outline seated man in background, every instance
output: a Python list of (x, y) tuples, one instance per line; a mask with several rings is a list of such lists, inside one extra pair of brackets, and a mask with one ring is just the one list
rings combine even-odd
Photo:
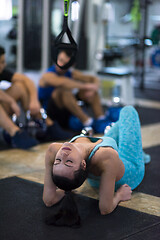
[[(101, 105), (100, 98), (98, 93), (99, 85), (99, 79), (94, 76), (85, 75), (77, 70), (61, 69), (70, 59), (72, 53), (68, 50), (62, 50), (58, 55), (57, 64), (51, 66), (42, 76), (39, 82), (39, 86), (38, 90), (39, 94), (39, 100), (41, 101), (42, 105), (47, 111), (48, 116), (54, 120), (55, 119), (59, 122), (62, 127), (69, 127), (74, 130), (80, 130), (84, 127), (92, 126), (96, 133), (103, 133), (106, 125), (106, 117), (104, 114), (103, 109)], [(95, 119), (89, 116), (78, 104), (78, 99), (90, 105), (94, 115)], [(73, 89), (76, 89), (77, 92), (75, 96)]]
[[(38, 144), (38, 141), (27, 133), (27, 131), (21, 129), (11, 120), (10, 116), (14, 113), (18, 116), (20, 115), (20, 108), (17, 103), (19, 100), (21, 104), (24, 111), (30, 110), (30, 114), (35, 118), (39, 119), (41, 118), (40, 109), (40, 103), (37, 94), (37, 90), (32, 80), (23, 74), (17, 73), (12, 73), (6, 69), (5, 52), (4, 48), (0, 46), (0, 81), (5, 80), (12, 83), (8, 89), (4, 91), (0, 90), (0, 128), (1, 126), (4, 130), (5, 141), (6, 139), (9, 144), (10, 143), (12, 147), (16, 148), (27, 149), (34, 146)], [(53, 122), (51, 119), (47, 118), (46, 121), (47, 128), (46, 129), (46, 135), (50, 134), (50, 140), (60, 140), (70, 138), (71, 134), (67, 132), (64, 132), (58, 124)]]

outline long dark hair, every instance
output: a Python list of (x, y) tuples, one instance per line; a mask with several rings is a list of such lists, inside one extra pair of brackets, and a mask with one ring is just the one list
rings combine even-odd
[(81, 164), (79, 170), (75, 171), (74, 173), (74, 177), (75, 178), (71, 179), (65, 177), (56, 175), (52, 173), (52, 178), (55, 185), (59, 188), (65, 191), (65, 195), (63, 199), (59, 202), (58, 210), (56, 209), (50, 214), (46, 217), (45, 222), (50, 225), (50, 224), (58, 226), (63, 226), (76, 227), (80, 226), (81, 220), (80, 222), (80, 217), (79, 215), (77, 206), (74, 199), (74, 195), (75, 194), (70, 191), (81, 186), (86, 179), (88, 175), (88, 166), (86, 166), (86, 169), (83, 169)]
[(65, 196), (56, 204), (49, 208), (44, 206), (43, 210), (43, 214), (44, 220), (47, 225), (62, 226), (66, 226), (76, 228), (74, 227), (79, 227), (81, 224), (80, 216), (79, 215), (77, 206), (74, 199), (74, 193), (70, 192), (65, 192)]
[(74, 177), (73, 179), (69, 179), (69, 178), (53, 174), (53, 171), (52, 174), (52, 178), (55, 185), (59, 188), (65, 191), (70, 191), (77, 188), (81, 186), (86, 179), (88, 175), (88, 168), (86, 165), (86, 169), (83, 169), (82, 165), (80, 165), (80, 168), (76, 171), (74, 173)]

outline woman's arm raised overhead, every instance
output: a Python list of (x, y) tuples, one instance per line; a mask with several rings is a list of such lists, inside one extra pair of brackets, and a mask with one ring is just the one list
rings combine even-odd
[(49, 207), (60, 201), (63, 197), (64, 195), (64, 191), (59, 189), (60, 190), (56, 190), (56, 186), (53, 181), (52, 178), (52, 176), (53, 166), (56, 154), (58, 150), (61, 145), (60, 143), (52, 143), (49, 147), (46, 153), (45, 160), (45, 172), (44, 183), (43, 196), (43, 200), (46, 206)]

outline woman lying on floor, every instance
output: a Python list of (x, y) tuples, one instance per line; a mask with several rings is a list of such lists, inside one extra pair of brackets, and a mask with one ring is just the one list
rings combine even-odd
[[(126, 106), (121, 110), (119, 119), (103, 137), (97, 138), (80, 135), (73, 138), (70, 142), (60, 143), (52, 143), (49, 148), (46, 154), (45, 165), (45, 178), (44, 185), (43, 200), (46, 206), (50, 207), (56, 204), (62, 199), (61, 204), (68, 199), (71, 201), (70, 195), (71, 195), (70, 191), (82, 185), (87, 177), (91, 186), (99, 188), (99, 209), (101, 214), (103, 215), (111, 213), (121, 201), (125, 201), (131, 199), (132, 190), (136, 188), (141, 182), (144, 176), (145, 167), (144, 166), (144, 154), (142, 148), (141, 131), (139, 118), (135, 109), (131, 106)], [(72, 224), (66, 223), (60, 221), (58, 225), (70, 225), (75, 224), (78, 219), (77, 214), (74, 220), (73, 214), (72, 217)], [(62, 216), (62, 211), (61, 214), (57, 214), (52, 223), (56, 225)], [(71, 205), (70, 201), (67, 206)], [(70, 206), (73, 210), (73, 205)]]

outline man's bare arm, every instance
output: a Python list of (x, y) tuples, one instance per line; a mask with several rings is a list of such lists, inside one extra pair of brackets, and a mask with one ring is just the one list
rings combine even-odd
[(33, 81), (25, 75), (20, 73), (15, 73), (12, 78), (12, 82), (14, 83), (15, 82), (22, 82), (25, 86), (29, 94), (29, 109), (33, 115), (36, 114), (38, 114), (40, 111), (40, 104), (38, 100), (37, 90), (35, 85)]
[(18, 105), (14, 99), (15, 98), (13, 98), (6, 93), (4, 91), (0, 90), (0, 103), (8, 103), (10, 106), (13, 112), (18, 116), (20, 115), (20, 109)]
[(93, 83), (84, 83), (77, 81), (74, 80), (67, 77), (62, 76), (58, 76), (54, 73), (48, 72), (44, 74), (40, 80), (40, 86), (43, 87), (47, 86), (62, 87), (68, 89), (72, 89), (76, 88), (82, 90), (97, 90), (97, 85)]
[(73, 79), (78, 80), (82, 82), (89, 83), (93, 83), (98, 85), (98, 86), (100, 85), (100, 81), (99, 78), (93, 75), (91, 75), (83, 74), (81, 71), (75, 70), (74, 69), (72, 73)]

